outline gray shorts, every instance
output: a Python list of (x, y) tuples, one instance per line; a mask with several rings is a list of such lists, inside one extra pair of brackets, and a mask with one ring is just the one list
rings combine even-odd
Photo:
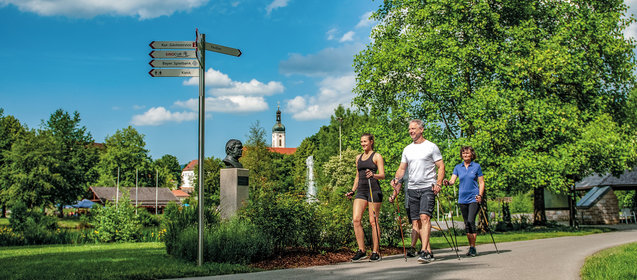
[(420, 220), (420, 214), (425, 214), (431, 217), (434, 210), (435, 204), (435, 196), (433, 190), (430, 188), (424, 188), (422, 189), (408, 189), (409, 201), (409, 208), (410, 212), (409, 215), (412, 220)]

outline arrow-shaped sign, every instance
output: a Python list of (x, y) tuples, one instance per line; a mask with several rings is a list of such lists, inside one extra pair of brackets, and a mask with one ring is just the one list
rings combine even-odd
[(212, 51), (225, 54), (239, 57), (242, 53), (239, 49), (227, 47), (225, 46), (214, 44), (206, 42), (205, 45), (205, 49), (209, 51)]
[(152, 51), (149, 55), (153, 58), (196, 58), (196, 55), (194, 50), (192, 51)]
[(195, 49), (196, 47), (196, 43), (192, 41), (152, 41), (149, 45), (151, 48), (156, 49)]
[(153, 69), (148, 73), (153, 77), (198, 77), (199, 75), (199, 69)]
[(171, 68), (192, 67), (199, 67), (199, 63), (198, 60), (194, 59), (187, 59), (185, 60), (152, 60), (148, 63), (153, 67), (158, 68)]

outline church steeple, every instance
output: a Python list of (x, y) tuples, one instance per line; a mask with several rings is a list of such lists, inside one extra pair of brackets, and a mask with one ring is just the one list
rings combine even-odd
[(279, 148), (279, 147), (284, 148), (285, 146), (285, 127), (281, 122), (281, 113), (279, 105), (277, 105), (276, 120), (276, 122), (272, 129), (272, 147)]

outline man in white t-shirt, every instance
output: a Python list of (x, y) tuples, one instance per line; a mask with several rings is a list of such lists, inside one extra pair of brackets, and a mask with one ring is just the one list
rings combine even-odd
[(425, 139), (422, 134), (424, 130), (424, 121), (416, 119), (409, 122), (409, 133), (414, 143), (409, 144), (403, 151), (400, 165), (395, 174), (395, 178), (391, 182), (394, 189), (394, 193), (390, 199), (391, 203), (400, 191), (403, 176), (407, 170), (409, 174), (407, 194), (409, 201), (410, 216), (412, 220), (412, 229), (419, 232), (422, 242), (422, 246), (419, 255), (418, 262), (423, 263), (427, 263), (434, 260), (433, 255), (429, 248), (429, 239), (431, 228), (431, 219), (435, 204), (435, 196), (440, 192), (445, 173), (444, 163), (439, 149), (435, 144)]

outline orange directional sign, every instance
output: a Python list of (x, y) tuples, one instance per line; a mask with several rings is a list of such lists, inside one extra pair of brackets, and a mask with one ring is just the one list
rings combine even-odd
[(199, 67), (199, 63), (198, 60), (194, 59), (185, 59), (183, 60), (152, 60), (148, 63), (152, 66), (150, 67), (159, 68), (172, 68), (193, 67)]
[(153, 69), (149, 71), (149, 73), (152, 77), (198, 77), (199, 75), (199, 69)]
[(153, 58), (196, 58), (195, 50), (191, 51), (187, 51), (183, 50), (181, 51), (152, 51), (149, 55)]
[(151, 48), (156, 49), (195, 49), (196, 47), (196, 43), (192, 41), (152, 41), (149, 45)]

